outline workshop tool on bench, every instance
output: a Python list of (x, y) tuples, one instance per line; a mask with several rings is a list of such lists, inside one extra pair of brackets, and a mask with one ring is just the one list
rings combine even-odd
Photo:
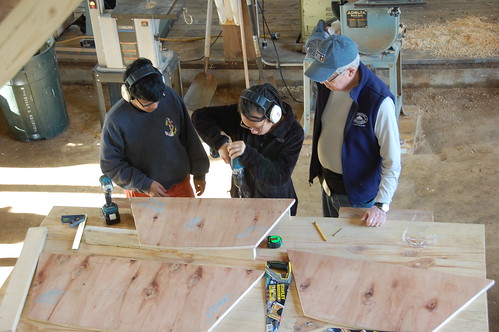
[(103, 174), (99, 180), (102, 188), (105, 194), (106, 204), (102, 206), (102, 212), (105, 219), (107, 225), (111, 225), (116, 224), (120, 222), (120, 215), (118, 209), (118, 205), (112, 201), (111, 192), (112, 194), (113, 186), (111, 179)]
[(79, 247), (83, 234), (84, 229), (86, 224), (87, 218), (87, 217), (85, 214), (83, 219), (78, 217), (78, 221), (76, 221), (72, 224), (76, 224), (73, 226), (70, 225), (71, 228), (77, 225), (78, 225), (78, 227), (76, 231), (75, 237), (73, 241), (72, 248), (73, 250), (77, 250)]
[(84, 214), (80, 214), (76, 215), (62, 215), (61, 218), (61, 222), (64, 223), (69, 223), (69, 227), (72, 228), (76, 227), (77, 226), (82, 222), (86, 220), (87, 216)]
[(282, 244), (282, 238), (279, 236), (275, 235), (271, 235), (267, 237), (267, 247), (270, 248), (274, 249), (276, 248), (280, 248)]
[(323, 240), (323, 241), (327, 241), (327, 238), (326, 237), (319, 226), (317, 222), (313, 222), (313, 224), (316, 229)]
[(291, 269), (291, 263), (278, 261), (268, 261), (265, 270), (266, 295), (267, 299), (266, 306), (266, 332), (273, 332), (278, 331), (282, 316), (282, 311), (283, 311), (288, 290), (292, 278)]

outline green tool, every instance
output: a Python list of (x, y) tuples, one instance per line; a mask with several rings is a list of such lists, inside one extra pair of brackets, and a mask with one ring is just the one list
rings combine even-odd
[(267, 244), (268, 248), (277, 248), (281, 247), (282, 244), (282, 240), (280, 236), (274, 235), (272, 235), (267, 237)]
[(266, 292), (267, 301), (266, 306), (266, 332), (277, 332), (282, 318), (282, 313), (287, 295), (288, 289), (292, 279), (291, 270), (291, 263), (287, 262), (273, 261), (268, 261), (265, 270)]

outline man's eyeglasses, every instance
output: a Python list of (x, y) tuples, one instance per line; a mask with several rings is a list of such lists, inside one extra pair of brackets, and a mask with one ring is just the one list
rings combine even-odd
[(136, 99), (139, 104), (143, 107), (146, 108), (156, 103), (158, 102), (149, 102), (151, 103), (144, 104), (139, 100), (141, 99)]
[(335, 74), (325, 81), (321, 82), (321, 84), (331, 83), (339, 76), (345, 72), (343, 71)]
[(258, 127), (250, 127), (243, 123), (243, 122), (241, 119), (240, 126), (253, 132), (257, 132), (257, 133), (261, 131), (264, 125), (264, 121), (262, 121), (262, 124)]

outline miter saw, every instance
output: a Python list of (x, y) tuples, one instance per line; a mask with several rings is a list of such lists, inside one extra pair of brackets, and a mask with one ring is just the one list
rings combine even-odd
[[(349, 37), (357, 43), (362, 62), (372, 69), (388, 69), (387, 84), (395, 98), (396, 113), (397, 119), (401, 111), (402, 103), (401, 59), (400, 55), (405, 28), (400, 22), (401, 6), (416, 5), (425, 5), (426, 1), (420, 0), (335, 0), (327, 2), (331, 5), (330, 9), (334, 17), (328, 20), (328, 23), (339, 23), (339, 33)], [(309, 79), (304, 76), (304, 92), (305, 112), (315, 109), (313, 93)], [(308, 68), (312, 60), (309, 56), (304, 59), (304, 71)], [(316, 23), (323, 18), (317, 17)], [(305, 38), (309, 36), (301, 36)]]

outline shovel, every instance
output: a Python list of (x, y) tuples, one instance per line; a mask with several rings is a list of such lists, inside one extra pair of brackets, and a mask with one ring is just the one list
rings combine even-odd
[(207, 0), (207, 8), (206, 31), (205, 36), (204, 59), (204, 71), (196, 75), (184, 97), (184, 102), (186, 106), (187, 110), (191, 111), (208, 106), (209, 105), (217, 87), (217, 80), (212, 74), (208, 73), (208, 68), (210, 53), (211, 30), (212, 14), (212, 0)]

